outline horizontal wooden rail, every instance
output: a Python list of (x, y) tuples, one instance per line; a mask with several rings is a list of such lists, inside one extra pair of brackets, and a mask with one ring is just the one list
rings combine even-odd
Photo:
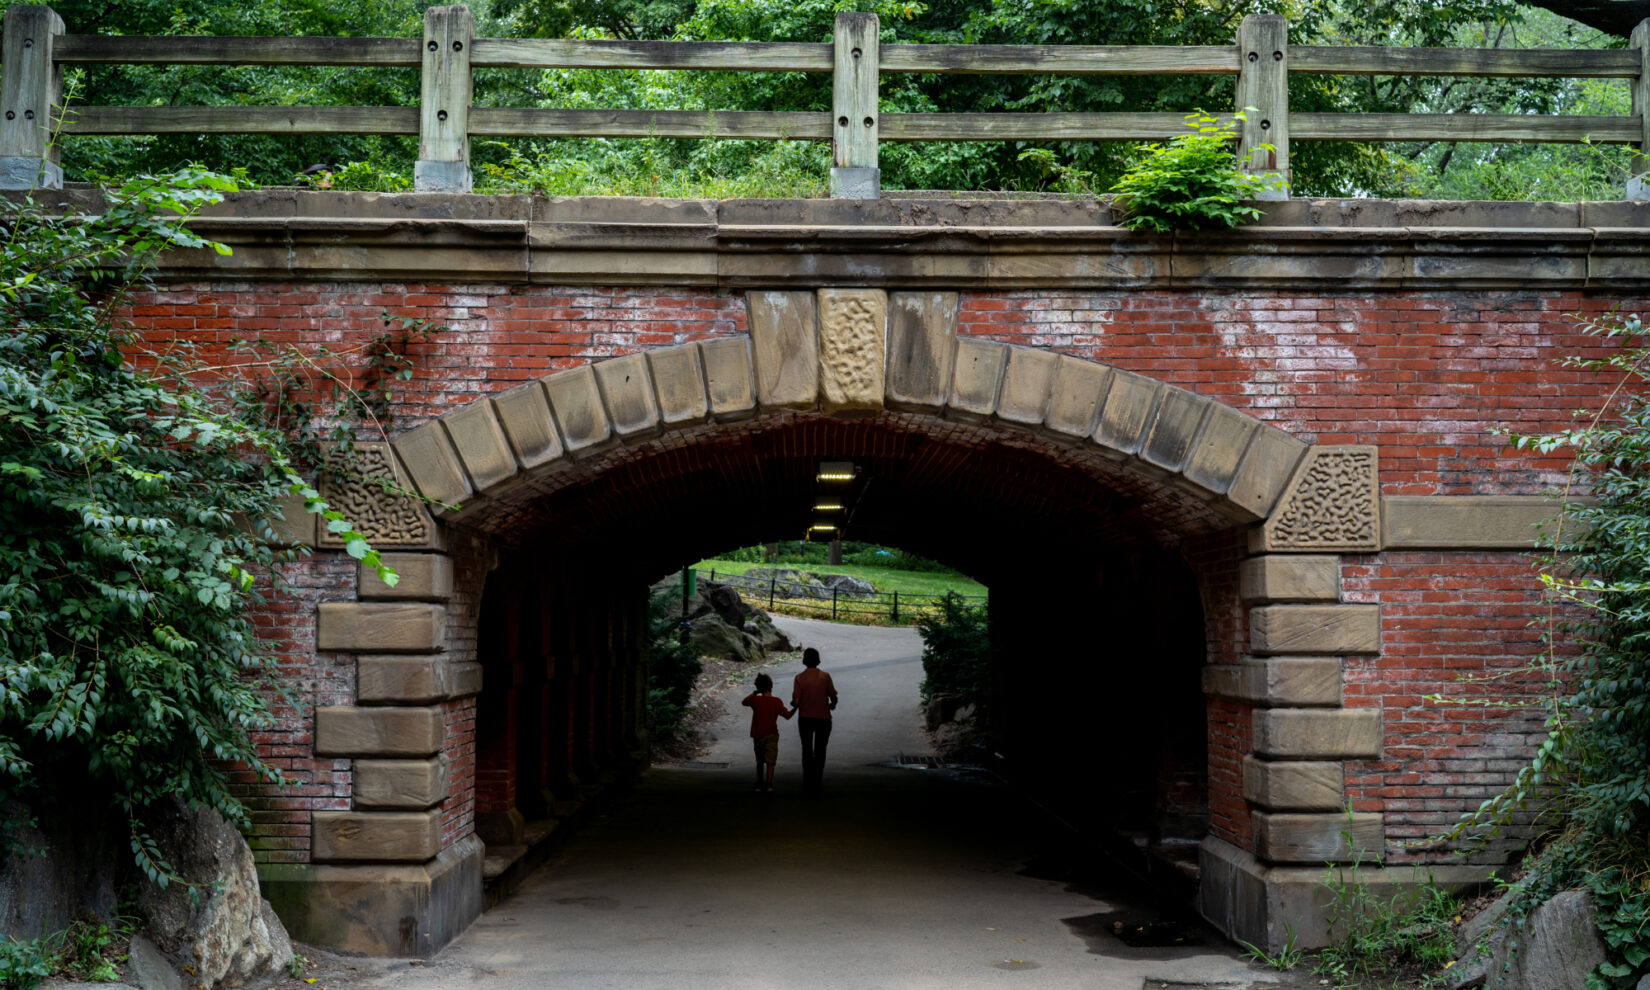
[(831, 120), (828, 112), (682, 111), (558, 109), (512, 109), (476, 107), (470, 111), (470, 133), (475, 136), (524, 137), (697, 138), (702, 139), (828, 140), (831, 136)]
[(1483, 49), (1429, 49), (1419, 48), (1293, 46), (1288, 49), (1289, 72), (1306, 74), (1513, 77), (1630, 78), (1639, 76), (1639, 54), (1632, 50)]
[(164, 107), (78, 107), (71, 107), (60, 127), (65, 134), (97, 135), (192, 134), (332, 134), (417, 135), (419, 131), (419, 110), (411, 107), (254, 106)]
[(302, 37), (200, 37), (65, 35), (56, 39), (54, 58), (58, 63), (77, 64), (295, 65), (300, 66), (397, 66), (417, 68), (421, 65), (420, 41), (410, 38)]
[(1353, 113), (1297, 113), (1290, 116), (1291, 137), (1295, 140), (1381, 141), (1386, 142), (1417, 141), (1517, 142), (1637, 144), (1643, 136), (1639, 118), (1606, 116), (1550, 116), (1483, 114), (1375, 114)]
[[(1062, 140), (1091, 141), (1159, 141), (1188, 133), (1184, 113), (1103, 113), (1047, 112), (1043, 113), (909, 114), (883, 114), (880, 124), (880, 136), (885, 141), (1039, 141)], [(1225, 122), (1232, 120), (1233, 114), (1213, 115)]]
[(530, 68), (683, 69), (700, 70), (787, 71), (830, 72), (833, 66), (830, 43), (678, 42), (476, 38), (472, 46), (471, 64), (475, 67)]
[[(61, 181), (45, 122), (61, 100), (58, 66), (90, 64), (402, 67), (421, 72), (420, 107), (71, 106), (61, 128), (68, 135), (220, 134), (368, 134), (420, 136), (415, 182), (420, 189), (468, 190), (470, 137), (640, 138), (832, 141), (832, 195), (876, 195), (880, 180), (876, 149), (879, 141), (1161, 141), (1187, 134), (1183, 113), (1093, 112), (908, 114), (880, 112), (878, 79), (886, 73), (1151, 76), (1236, 75), (1236, 106), (1252, 110), (1235, 129), (1241, 169), (1288, 177), (1290, 141), (1603, 143), (1637, 147), (1636, 170), (1650, 170), (1650, 19), (1638, 26), (1625, 50), (1461, 49), (1288, 45), (1286, 20), (1274, 14), (1245, 16), (1233, 44), (1197, 46), (880, 44), (876, 15), (840, 13), (830, 42), (672, 42), (595, 39), (474, 38), (474, 20), (463, 6), (431, 7), (422, 38), (342, 37), (161, 37), (66, 35), (61, 19), (46, 6), (14, 5), (5, 12), (6, 107), (0, 130), (0, 181)], [(830, 112), (515, 108), (473, 106), (475, 68), (677, 70), (833, 73)], [(1626, 79), (1633, 93), (1630, 116), (1470, 114), (1291, 113), (1288, 78), (1294, 74), (1525, 78), (1540, 77)], [(1628, 183), (1633, 195), (1650, 195), (1646, 172)], [(1235, 125), (1235, 114), (1221, 114), (1221, 124)]]
[(1050, 46), (890, 44), (880, 48), (880, 71), (893, 73), (1119, 75), (1237, 74), (1239, 54), (1235, 46)]

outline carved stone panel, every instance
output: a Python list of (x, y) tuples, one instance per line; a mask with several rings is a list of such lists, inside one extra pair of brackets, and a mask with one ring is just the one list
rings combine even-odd
[[(329, 472), (324, 475), (319, 488), (330, 507), (340, 512), (376, 549), (401, 548), (439, 548), (439, 536), (430, 513), (419, 499), (395, 493), (411, 487), (411, 482), (399, 470), (387, 445), (376, 443), (356, 444), (354, 461), (349, 465), (348, 476), (341, 481)], [(341, 549), (343, 540), (322, 526), (318, 541), (321, 548)]]
[(876, 410), (883, 407), (887, 297), (885, 291), (868, 289), (821, 289), (818, 294), (818, 308), (820, 351), (820, 378), (822, 406), (826, 412)]
[(1263, 528), (1263, 549), (1273, 552), (1302, 551), (1379, 551), (1381, 534), (1378, 459), (1375, 446), (1314, 446), (1307, 451), (1290, 484)]

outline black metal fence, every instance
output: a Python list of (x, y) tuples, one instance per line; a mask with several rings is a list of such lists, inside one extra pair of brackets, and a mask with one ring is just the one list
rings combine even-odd
[[(920, 617), (937, 614), (946, 595), (922, 595), (897, 592), (881, 592), (782, 579), (774, 574), (747, 575), (718, 572), (714, 570), (695, 570), (696, 580), (707, 580), (733, 587), (748, 604), (771, 611), (816, 616), (837, 621), (863, 621), (881, 619), (897, 624), (917, 621)], [(988, 595), (954, 595), (965, 604), (974, 607), (985, 606)]]

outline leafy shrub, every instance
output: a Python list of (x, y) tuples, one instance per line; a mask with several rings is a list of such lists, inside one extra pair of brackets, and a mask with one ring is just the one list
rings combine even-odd
[[(242, 417), (230, 383), (194, 385), (191, 368), (151, 353), (116, 317), (162, 249), (213, 247), (185, 227), (188, 216), (234, 186), (226, 177), (189, 169), (164, 177), (139, 177), (110, 192), (100, 215), (53, 215), (28, 196), (0, 204), (7, 236), (0, 253), (0, 463), (0, 802), (48, 803), (65, 780), (79, 793), (101, 795), (111, 821), (126, 823), (135, 860), (151, 879), (164, 886), (171, 873), (142, 824), (144, 810), (174, 796), (245, 823), (245, 810), (229, 788), (229, 770), (237, 762), (264, 780), (280, 780), (280, 772), (260, 759), (248, 733), (270, 721), (264, 685), (271, 663), (246, 612), (261, 599), (255, 575), (296, 554), (270, 528), (284, 498), (298, 494), (345, 539), (348, 551), (394, 581), (367, 543), (296, 474), (282, 436)], [(162, 364), (141, 369), (132, 354)]]
[(939, 612), (918, 619), (917, 626), (924, 641), (922, 659), (925, 676), (920, 688), (924, 703), (936, 696), (957, 697), (962, 705), (974, 704), (982, 711), (989, 700), (989, 632), (986, 608), (967, 605), (961, 596), (951, 592), (938, 602)]
[(0, 990), (32, 990), (53, 973), (54, 951), (49, 938), (30, 940), (12, 939), (0, 933)]
[(697, 678), (703, 669), (696, 647), (686, 637), (686, 630), (682, 628), (674, 611), (676, 599), (668, 592), (650, 598), (648, 616), (649, 644), (647, 725), (651, 734), (664, 738), (679, 731)]
[(1235, 125), (1222, 125), (1216, 117), (1196, 112), (1185, 119), (1194, 132), (1173, 138), (1167, 145), (1153, 146), (1111, 189), (1120, 196), (1115, 205), (1124, 213), (1119, 223), (1131, 229), (1165, 233), (1184, 228), (1194, 230), (1230, 228), (1258, 217), (1261, 210), (1244, 202), (1260, 191), (1281, 188), (1281, 179), (1240, 170), (1233, 151)]

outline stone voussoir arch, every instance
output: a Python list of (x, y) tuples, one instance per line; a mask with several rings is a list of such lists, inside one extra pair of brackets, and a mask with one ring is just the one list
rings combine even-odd
[[(415, 501), (363, 487), (361, 507), (385, 530), (371, 534), (404, 577), (394, 590), (361, 576), (357, 601), (321, 604), (317, 617), (317, 649), (357, 654), (356, 704), (315, 710), (315, 752), (354, 761), (355, 784), (349, 810), (314, 813), (310, 871), (301, 878), (315, 918), (328, 918), (331, 883), (345, 901), (370, 882), (386, 904), (373, 915), (396, 916), (401, 900), (461, 905), (435, 912), (419, 939), (365, 924), (350, 946), (368, 952), (424, 954), (448, 940), (479, 910), (480, 845), (473, 836), (444, 840), (439, 808), (450, 792), (441, 705), (481, 691), (480, 663), (445, 661), (447, 609), (455, 584), (442, 530), (492, 501), (531, 495), (535, 481), (585, 454), (684, 430), (796, 412), (858, 418), (893, 411), (1027, 431), (1052, 442), (1081, 446), (1200, 499), (1250, 535), (1239, 588), (1249, 631), (1240, 662), (1205, 666), (1204, 693), (1252, 709), (1252, 751), (1243, 755), (1242, 793), (1253, 829), (1248, 849), (1212, 836), (1203, 844), (1202, 912), (1235, 936), (1265, 942), (1280, 922), (1307, 926), (1313, 919), (1290, 907), (1307, 888), (1299, 865), (1372, 858), (1385, 844), (1381, 814), (1359, 814), (1349, 829), (1345, 812), (1345, 761), (1379, 757), (1382, 742), (1379, 710), (1343, 706), (1342, 657), (1380, 653), (1380, 607), (1341, 601), (1341, 554), (1379, 551), (1383, 541), (1375, 448), (1311, 444), (1206, 396), (1081, 357), (958, 335), (956, 292), (827, 288), (748, 291), (748, 333), (646, 350), (565, 370), (473, 402), (367, 450), (369, 473), (400, 476), (438, 508), (433, 516)], [(415, 872), (392, 883), (360, 865), (364, 860)], [(1248, 895), (1258, 883), (1267, 892), (1264, 910)]]
[[(1284, 431), (1205, 396), (1081, 357), (956, 335), (957, 293), (836, 289), (749, 292), (749, 334), (663, 347), (567, 369), (466, 406), (404, 433), (392, 442), (399, 461), (418, 491), (433, 504), (459, 506), (505, 494), (570, 457), (611, 444), (651, 439), (668, 430), (802, 411), (854, 417), (890, 410), (1022, 428), (1059, 442), (1086, 445), (1201, 497), (1238, 523), (1265, 520), (1278, 504), (1310, 448)], [(464, 510), (438, 514), (462, 522)]]

